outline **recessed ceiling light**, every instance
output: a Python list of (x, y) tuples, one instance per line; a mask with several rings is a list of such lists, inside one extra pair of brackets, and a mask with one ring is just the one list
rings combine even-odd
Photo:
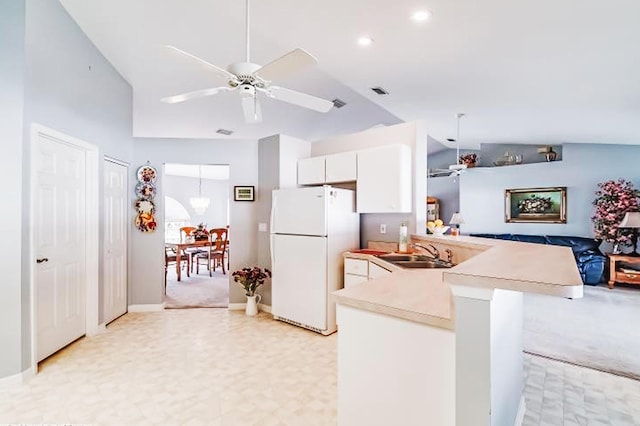
[(423, 10), (419, 10), (421, 11), (417, 11), (412, 14), (411, 19), (415, 21), (420, 22), (428, 20), (430, 16), (431, 15), (429, 11)]
[(358, 44), (362, 46), (368, 46), (372, 44), (373, 43), (373, 39), (371, 37), (367, 36), (363, 36), (358, 38)]

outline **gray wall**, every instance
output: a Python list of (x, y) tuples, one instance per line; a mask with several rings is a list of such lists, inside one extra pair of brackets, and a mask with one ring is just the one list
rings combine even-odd
[[(460, 196), (461, 210), (466, 222), (461, 228), (462, 233), (508, 233), (566, 235), (593, 237), (593, 232), (590, 217), (593, 212), (592, 202), (594, 198), (597, 183), (611, 179), (623, 178), (633, 181), (636, 187), (640, 189), (640, 169), (637, 164), (640, 157), (640, 146), (626, 145), (563, 144), (563, 161), (515, 166), (471, 169), (460, 177)], [(567, 224), (535, 224), (505, 223), (504, 214), (505, 203), (504, 196), (505, 189), (513, 188), (551, 187), (549, 186), (567, 186)]]
[[(258, 222), (266, 225), (265, 231), (258, 232), (258, 264), (263, 267), (271, 268), (270, 241), (270, 221), (272, 198), (272, 191), (276, 189), (297, 187), (297, 159), (310, 157), (310, 143), (299, 139), (284, 135), (275, 135), (259, 140), (259, 179)], [(268, 279), (259, 292), (262, 296), (261, 304), (271, 305), (271, 283)]]
[(21, 227), (23, 223), (22, 208), (22, 196), (23, 190), (22, 177), (23, 137), (22, 139), (23, 125), (24, 83), (23, 76), (24, 58), (25, 2), (20, 0), (0, 0), (0, 94), (0, 139), (2, 143), (2, 154), (0, 158), (0, 167), (5, 184), (2, 190), (2, 209), (0, 209), (0, 230), (6, 243), (0, 246), (0, 268), (2, 275), (0, 282), (0, 367), (0, 378), (15, 374), (22, 370), (21, 343), (21, 324), (29, 316), (23, 314), (22, 303), (22, 291), (21, 254), (22, 244)]
[[(12, 261), (12, 266), (4, 267), (3, 302), (0, 317), (3, 326), (0, 335), (0, 377), (18, 373), (30, 367), (30, 265), (29, 218), (31, 213), (30, 198), (30, 129), (33, 122), (41, 124), (98, 146), (101, 156), (107, 155), (126, 161), (131, 161), (131, 138), (132, 89), (90, 42), (57, 1), (28, 0), (24, 2), (11, 0), (0, 3), (0, 52), (2, 64), (0, 86), (3, 90), (2, 115), (4, 124), (1, 131), (6, 143), (0, 165), (7, 180), (15, 183), (3, 201), (6, 208), (7, 222), (14, 227), (5, 234), (13, 241), (22, 241), (21, 245), (11, 245), (12, 255), (3, 256), (3, 261)], [(14, 204), (20, 196), (20, 208)], [(104, 210), (100, 204), (99, 216)], [(20, 252), (22, 259), (14, 257)], [(21, 342), (16, 346), (17, 335)], [(5, 104), (8, 99), (12, 105)], [(101, 188), (99, 198), (102, 202)]]
[(187, 224), (196, 226), (200, 223), (204, 223), (207, 227), (207, 229), (212, 228), (226, 227), (228, 224), (227, 209), (230, 193), (229, 180), (222, 180), (202, 179), (202, 195), (210, 198), (210, 204), (203, 215), (198, 215), (191, 206), (189, 202), (190, 197), (198, 197), (199, 179), (190, 177), (166, 175), (163, 180), (164, 190), (164, 196), (168, 196), (173, 198), (180, 202), (185, 208), (191, 217)]
[[(229, 190), (231, 195), (233, 185), (252, 185), (258, 187), (258, 141), (134, 138), (134, 165), (131, 169), (130, 178), (132, 191), (136, 181), (135, 171), (137, 167), (149, 161), (151, 165), (161, 170), (164, 163), (200, 164), (228, 164), (230, 168)], [(164, 230), (161, 226), (155, 233), (143, 233), (137, 230), (132, 222), (136, 211), (131, 208), (131, 240), (130, 263), (135, 266), (131, 271), (129, 291), (129, 304), (159, 304), (163, 302), (164, 288)], [(230, 228), (230, 270), (233, 271), (243, 267), (255, 265), (257, 260), (257, 202), (237, 202), (231, 201), (229, 222)], [(156, 198), (156, 223), (164, 223), (164, 183), (160, 181)], [(246, 299), (240, 286), (232, 281), (230, 276), (230, 303), (244, 303)]]
[(434, 197), (438, 198), (440, 206), (440, 218), (447, 226), (453, 214), (454, 213), (459, 210), (459, 188), (459, 181), (460, 177), (454, 176), (450, 176), (446, 177), (438, 177), (428, 178), (427, 183), (428, 191), (428, 195)]

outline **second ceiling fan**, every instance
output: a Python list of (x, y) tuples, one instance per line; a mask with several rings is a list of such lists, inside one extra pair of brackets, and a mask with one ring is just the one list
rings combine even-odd
[(334, 103), (321, 98), (275, 85), (271, 82), (288, 77), (316, 64), (317, 59), (300, 47), (282, 56), (263, 66), (250, 62), (249, 0), (246, 0), (246, 52), (245, 61), (233, 63), (224, 69), (210, 63), (192, 54), (173, 46), (163, 46), (171, 51), (201, 66), (227, 81), (224, 86), (203, 89), (162, 98), (162, 102), (171, 104), (214, 95), (226, 91), (238, 91), (240, 97), (246, 123), (257, 123), (263, 120), (257, 93), (262, 93), (268, 97), (320, 112), (325, 113), (332, 109)]

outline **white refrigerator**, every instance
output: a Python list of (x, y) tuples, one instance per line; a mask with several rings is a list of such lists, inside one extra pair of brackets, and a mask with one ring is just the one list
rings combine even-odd
[(272, 301), (272, 313), (274, 318), (327, 335), (336, 331), (335, 303), (331, 301), (330, 293), (343, 287), (343, 252), (359, 248), (359, 215), (355, 210), (355, 191), (323, 186), (273, 190), (271, 221)]

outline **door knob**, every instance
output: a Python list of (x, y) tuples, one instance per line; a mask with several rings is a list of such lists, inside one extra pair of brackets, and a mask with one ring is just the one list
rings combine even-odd
[(39, 264), (44, 262), (48, 262), (48, 258), (40, 258), (35, 261)]

